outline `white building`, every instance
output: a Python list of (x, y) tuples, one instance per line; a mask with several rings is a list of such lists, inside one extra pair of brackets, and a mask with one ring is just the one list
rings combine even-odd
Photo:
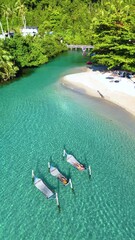
[(0, 39), (5, 39), (5, 35), (4, 34), (0, 34)]
[(21, 31), (22, 36), (28, 36), (26, 35), (34, 36), (38, 34), (38, 28), (36, 27), (25, 27), (27, 28), (22, 28)]

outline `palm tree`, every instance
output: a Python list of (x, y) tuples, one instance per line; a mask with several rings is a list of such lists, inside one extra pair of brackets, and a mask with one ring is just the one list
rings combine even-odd
[(2, 40), (0, 43), (0, 81), (6, 81), (14, 77), (15, 77), (17, 70), (18, 72), (18, 67), (15, 66), (13, 62), (12, 57), (8, 51), (4, 49), (4, 46)]
[(21, 16), (24, 29), (25, 27), (26, 29), (26, 18), (25, 17), (27, 9), (23, 3), (21, 3), (21, 0), (18, 0), (15, 5), (15, 8), (18, 15)]
[(2, 33), (2, 34), (5, 40), (5, 32), (4, 34), (2, 23), (0, 21), (0, 26)]
[(9, 17), (13, 16), (12, 15), (12, 10), (9, 6), (3, 5), (2, 6), (2, 10), (3, 14), (6, 19), (7, 28), (8, 36), (9, 37), (10, 37), (9, 32)]

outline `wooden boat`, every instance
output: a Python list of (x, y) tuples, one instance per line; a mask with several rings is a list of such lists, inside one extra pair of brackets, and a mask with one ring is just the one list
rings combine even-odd
[(56, 197), (54, 192), (52, 192), (46, 184), (39, 178), (34, 175), (34, 171), (32, 169), (32, 178), (34, 182), (35, 187), (41, 191), (46, 197), (48, 199), (55, 198)]
[(73, 155), (69, 154), (68, 155), (64, 149), (63, 154), (63, 156), (66, 157), (66, 161), (68, 162), (73, 166), (80, 171), (82, 171), (86, 170), (85, 166), (82, 164), (77, 160), (76, 159)]
[(39, 178), (34, 175), (34, 171), (32, 169), (32, 177), (35, 187), (38, 189), (45, 195), (47, 199), (56, 199), (56, 203), (59, 210), (60, 212), (60, 206), (58, 197), (58, 193), (57, 192), (55, 193), (49, 189), (49, 187)]
[(62, 182), (65, 186), (69, 184), (70, 183), (69, 179), (68, 179), (63, 175), (61, 174), (57, 168), (52, 166), (52, 164), (51, 166), (49, 162), (48, 164), (48, 167), (51, 174), (51, 175), (55, 177)]

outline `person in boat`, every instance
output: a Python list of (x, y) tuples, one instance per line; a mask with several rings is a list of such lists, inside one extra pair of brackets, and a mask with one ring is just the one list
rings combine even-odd
[(68, 182), (66, 178), (62, 176), (59, 178), (63, 183), (63, 184), (67, 184)]
[(83, 170), (84, 168), (84, 166), (82, 164), (78, 163), (74, 163), (74, 166), (80, 170)]

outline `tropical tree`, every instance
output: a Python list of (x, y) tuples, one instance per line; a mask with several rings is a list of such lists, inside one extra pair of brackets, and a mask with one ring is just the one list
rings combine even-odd
[(18, 67), (13, 64), (15, 63), (11, 60), (13, 59), (9, 52), (8, 51), (4, 49), (4, 46), (2, 41), (0, 41), (0, 82), (5, 81), (9, 81), (7, 80), (11, 79), (16, 76), (17, 70), (18, 72)]
[(5, 38), (5, 32), (4, 34), (2, 23), (0, 21), (0, 26), (3, 37)]
[[(129, 10), (129, 5), (125, 4), (124, 1), (117, 2), (117, 5), (113, 2), (110, 7), (110, 2), (104, 0), (102, 3), (103, 8), (100, 9), (97, 14), (93, 19), (94, 20), (93, 25), (93, 37), (94, 51), (97, 54), (91, 58), (98, 63), (106, 65), (110, 68), (115, 68), (115, 67), (131, 71), (135, 71), (135, 46), (132, 41), (135, 39), (135, 35), (134, 24), (135, 19), (132, 15)], [(98, 16), (100, 12), (100, 17)], [(135, 10), (133, 6), (133, 9)]]
[(6, 18), (7, 29), (8, 37), (10, 37), (9, 31), (10, 33), (9, 26), (9, 18), (12, 17), (13, 12), (11, 7), (3, 4), (2, 6), (1, 4), (3, 16)]
[(21, 17), (24, 29), (25, 27), (26, 29), (26, 16), (25, 18), (27, 10), (27, 9), (23, 3), (22, 4), (21, 0), (18, 0), (15, 4), (15, 8), (17, 14), (19, 14), (17, 15)]
[[(111, 68), (117, 67), (126, 70), (135, 71), (135, 11), (135, 0), (110, 0), (31, 0), (11, 0), (4, 0), (4, 6), (3, 4), (3, 0), (0, 0), (0, 21), (3, 23), (4, 29), (6, 24), (7, 26), (8, 35), (12, 24), (16, 33), (22, 22), (25, 29), (26, 25), (26, 13), (28, 23), (33, 26), (34, 25), (38, 26), (40, 37), (36, 37), (32, 38), (28, 37), (25, 38), (16, 34), (13, 39), (5, 39), (4, 43), (4, 49), (2, 51), (4, 56), (7, 55), (9, 59), (3, 57), (1, 61), (3, 68), (0, 69), (6, 69), (7, 63), (11, 62), (10, 67), (12, 73), (13, 67), (17, 65), (20, 69), (26, 67), (38, 66), (40, 64), (47, 62), (49, 58), (55, 56), (60, 52), (66, 50), (66, 47), (60, 43), (60, 39), (63, 39), (63, 43), (86, 44), (93, 44), (95, 54), (92, 58), (97, 63), (104, 64)], [(5, 49), (5, 55), (3, 51)], [(2, 73), (5, 70), (1, 70)], [(5, 74), (5, 80), (7, 78)], [(9, 26), (9, 21), (10, 23), (10, 29)]]

